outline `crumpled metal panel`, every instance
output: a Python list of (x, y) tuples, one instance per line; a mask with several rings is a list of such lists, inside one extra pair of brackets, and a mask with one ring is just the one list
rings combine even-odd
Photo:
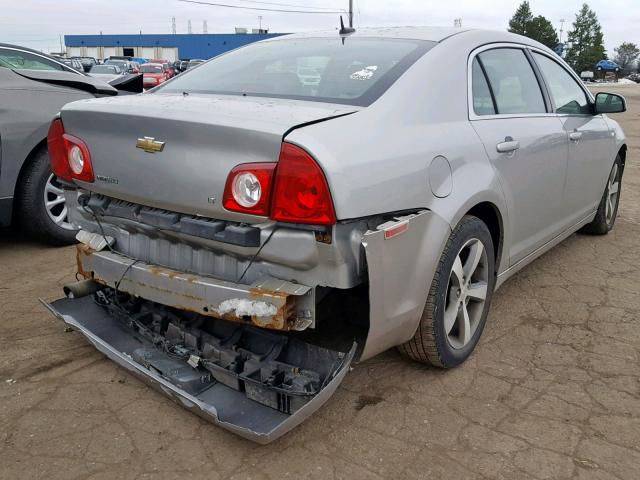
[(263, 278), (252, 285), (245, 285), (228, 282), (209, 277), (184, 273), (134, 260), (119, 254), (108, 251), (97, 252), (80, 243), (77, 247), (78, 273), (86, 278), (111, 287), (118, 285), (117, 289), (165, 305), (205, 315), (237, 322), (250, 322), (259, 327), (277, 330), (302, 330), (315, 324), (315, 297), (313, 288), (276, 279)]

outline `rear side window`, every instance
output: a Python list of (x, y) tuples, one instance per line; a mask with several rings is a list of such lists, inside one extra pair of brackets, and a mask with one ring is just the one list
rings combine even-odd
[(0, 48), (0, 66), (13, 69), (47, 70), (66, 71), (64, 67), (57, 63), (40, 56), (23, 51), (8, 49), (4, 49)]
[(557, 63), (544, 55), (534, 52), (533, 54), (536, 62), (541, 70), (554, 101), (557, 113), (572, 114), (590, 114), (590, 109), (589, 101), (585, 92), (565, 69)]
[(472, 83), (473, 105), (474, 111), (476, 115), (492, 115), (496, 113), (490, 89), (483, 71), (477, 58), (474, 58), (472, 66)]
[(433, 46), (435, 42), (381, 38), (352, 38), (342, 39), (337, 35), (329, 38), (281, 39), (255, 43), (220, 56), (195, 69), (187, 72), (156, 91), (206, 93), (298, 99), (366, 106), (374, 101), (421, 56)]
[(478, 57), (486, 73), (494, 95), (498, 114), (523, 114), (546, 113), (546, 109), (541, 89), (530, 63), (522, 50), (514, 48), (498, 48), (480, 53)]

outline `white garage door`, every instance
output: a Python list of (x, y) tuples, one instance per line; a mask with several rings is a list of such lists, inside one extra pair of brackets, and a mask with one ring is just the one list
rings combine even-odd
[(148, 59), (153, 59), (155, 55), (154, 54), (154, 48), (152, 47), (143, 47), (142, 50), (142, 57)]
[(67, 55), (71, 57), (76, 56), (81, 56), (81, 47), (67, 47)]
[(86, 50), (86, 56), (96, 58), (97, 60), (98, 56), (98, 47), (87, 47)]
[(115, 56), (116, 54), (116, 48), (114, 47), (104, 47), (104, 56), (105, 58), (109, 58), (111, 56)]
[(166, 48), (162, 47), (161, 54), (160, 58), (168, 60), (169, 62), (173, 62), (178, 59), (177, 50), (177, 48)]

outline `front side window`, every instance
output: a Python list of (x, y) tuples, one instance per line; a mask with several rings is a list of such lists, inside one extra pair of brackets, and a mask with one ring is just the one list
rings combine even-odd
[(0, 48), (0, 66), (13, 69), (46, 70), (66, 71), (62, 65), (37, 55), (24, 51)]
[(481, 52), (478, 57), (486, 73), (494, 95), (498, 114), (524, 114), (547, 113), (541, 89), (533, 70), (525, 54), (521, 49), (513, 48), (497, 48)]
[(555, 104), (557, 113), (572, 114), (590, 114), (590, 106), (589, 101), (585, 92), (565, 69), (556, 62), (544, 55), (534, 52), (533, 54), (536, 62), (541, 70), (549, 89)]
[(366, 106), (374, 101), (423, 54), (433, 46), (434, 42), (379, 38), (352, 38), (342, 39), (337, 35), (329, 38), (282, 39), (255, 43), (220, 56), (195, 69), (180, 76), (155, 92), (185, 92), (287, 98)]

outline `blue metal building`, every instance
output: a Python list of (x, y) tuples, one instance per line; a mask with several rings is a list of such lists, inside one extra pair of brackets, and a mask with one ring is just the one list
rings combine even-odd
[(113, 55), (147, 58), (161, 58), (171, 61), (179, 59), (207, 59), (235, 48), (264, 39), (282, 35), (278, 33), (261, 34), (257, 33), (243, 33), (239, 34), (153, 34), (131, 35), (64, 35), (67, 56), (91, 56), (97, 58), (106, 58)]

